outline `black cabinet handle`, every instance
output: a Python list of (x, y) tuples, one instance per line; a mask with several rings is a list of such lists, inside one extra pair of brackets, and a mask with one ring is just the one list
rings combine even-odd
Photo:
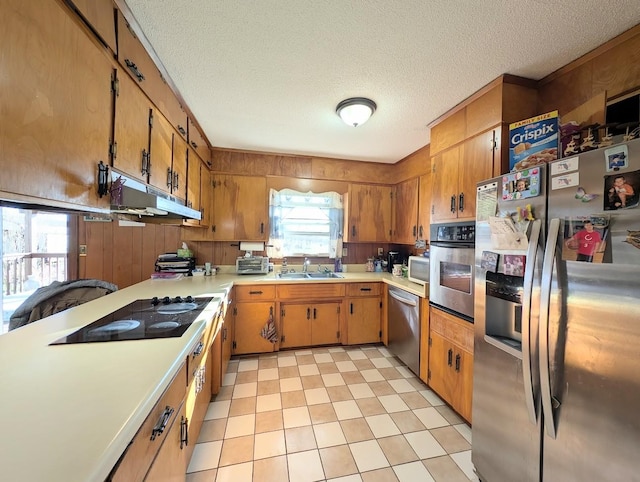
[(196, 358), (195, 357), (201, 354), (204, 348), (204, 344), (201, 340), (196, 346), (193, 352), (192, 353), (192, 357)]
[(456, 209), (455, 206), (456, 202), (456, 198), (455, 195), (452, 195), (450, 201), (450, 211), (453, 213), (455, 213)]
[(137, 78), (138, 82), (142, 82), (145, 78), (143, 74), (141, 73), (136, 64), (129, 59), (125, 59), (125, 64), (134, 75)]
[(419, 236), (422, 240), (423, 236), (423, 227), (424, 226), (420, 225), (419, 230)]
[(178, 125), (178, 130), (183, 136), (186, 135), (186, 131), (182, 126)]
[(350, 303), (350, 314), (353, 314), (354, 312), (353, 303)]
[(258, 295), (263, 294), (263, 291), (259, 290), (255, 290), (257, 291), (249, 291), (250, 296), (251, 295), (255, 295), (253, 294)]
[(314, 308), (313, 311), (313, 319), (315, 320), (317, 316), (316, 317), (317, 311), (316, 313), (316, 308)]
[(413, 227), (413, 236), (415, 237), (417, 233), (417, 228), (415, 224)]
[(197, 149), (198, 145), (193, 141), (190, 142), (190, 143), (193, 148), (196, 149)]
[(264, 225), (263, 221), (260, 225), (260, 233), (263, 234), (264, 234)]
[(173, 186), (173, 176), (172, 172), (170, 168), (168, 168), (167, 171), (167, 187), (170, 188)]
[(141, 175), (145, 175), (149, 174), (150, 168), (150, 158), (149, 153), (145, 150), (147, 149), (143, 149), (142, 151), (141, 168)]
[(188, 445), (188, 419), (182, 415), (181, 420), (181, 424), (180, 431), (181, 429), (180, 444), (180, 449), (184, 449), (183, 448)]
[(173, 186), (173, 190), (178, 190), (179, 184), (179, 173), (175, 172), (173, 178), (174, 179)]
[(373, 291), (371, 290), (373, 289), (364, 287), (359, 289), (361, 290), (359, 291), (368, 292)]
[(224, 327), (222, 331), (222, 340), (225, 341), (227, 340), (227, 327)]
[(464, 210), (464, 193), (460, 193), (459, 198), (459, 211), (463, 212)]
[(460, 354), (457, 354), (455, 360), (455, 371), (458, 372), (460, 371), (460, 364), (461, 358)]
[(311, 319), (310, 318), (310, 312), (311, 312), (310, 308), (307, 308), (307, 320)]
[(102, 162), (104, 161), (99, 161), (98, 166), (98, 196), (101, 198), (109, 192), (108, 185), (108, 173), (109, 167)]
[(356, 235), (356, 228), (354, 224), (352, 227), (352, 236), (355, 237)]
[(156, 439), (157, 436), (163, 433), (167, 425), (170, 418), (174, 411), (174, 409), (167, 405), (160, 418), (154, 427), (152, 431), (151, 438), (152, 441)]
[(448, 352), (447, 364), (448, 366), (452, 366), (452, 358), (453, 354), (452, 349), (449, 349)]
[(212, 225), (211, 229), (213, 233), (214, 232), (215, 234), (216, 230), (216, 225), (214, 225), (216, 224)]

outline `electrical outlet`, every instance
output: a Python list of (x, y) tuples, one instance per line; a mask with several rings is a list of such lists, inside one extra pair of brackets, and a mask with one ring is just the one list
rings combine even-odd
[(380, 248), (377, 248), (377, 252), (378, 256), (382, 256), (384, 252), (383, 248), (382, 247), (378, 247)]
[(342, 250), (342, 256), (345, 257), (348, 255), (348, 252), (346, 247), (343, 247)]
[(87, 254), (87, 245), (79, 245), (79, 256), (86, 256)]

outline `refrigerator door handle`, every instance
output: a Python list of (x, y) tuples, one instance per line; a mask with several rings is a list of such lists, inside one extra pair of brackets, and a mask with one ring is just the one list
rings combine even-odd
[(560, 226), (560, 219), (555, 218), (550, 221), (543, 263), (543, 269), (541, 281), (540, 312), (539, 332), (540, 354), (539, 360), (540, 370), (541, 396), (544, 417), (544, 421), (547, 435), (554, 439), (556, 438), (556, 428), (551, 390), (550, 367), (549, 352), (550, 354), (549, 339), (549, 316), (553, 269), (556, 258), (557, 248)]
[(523, 296), (522, 313), (522, 337), (523, 341), (522, 346), (523, 372), (525, 398), (526, 406), (530, 421), (535, 425), (537, 421), (538, 414), (537, 410), (536, 395), (533, 382), (531, 350), (531, 310), (532, 294), (539, 240), (541, 229), (541, 219), (533, 221), (529, 242), (527, 256), (527, 261), (525, 270)]

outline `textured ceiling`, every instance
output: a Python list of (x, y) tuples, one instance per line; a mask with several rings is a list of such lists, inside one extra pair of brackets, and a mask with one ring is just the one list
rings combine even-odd
[[(132, 13), (213, 146), (393, 163), (429, 143), (428, 124), (504, 72), (538, 80), (640, 22), (639, 0), (389, 0), (125, 0)], [(377, 102), (378, 110), (367, 123), (356, 128), (345, 125), (335, 113), (336, 104), (347, 97), (366, 96)]]

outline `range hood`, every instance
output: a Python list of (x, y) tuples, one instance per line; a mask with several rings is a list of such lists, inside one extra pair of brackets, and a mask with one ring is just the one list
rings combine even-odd
[(112, 183), (121, 183), (121, 194), (117, 193), (112, 184), (111, 206), (111, 212), (140, 216), (153, 216), (167, 218), (181, 218), (201, 220), (201, 212), (187, 207), (183, 200), (157, 190), (152, 187), (112, 170)]

